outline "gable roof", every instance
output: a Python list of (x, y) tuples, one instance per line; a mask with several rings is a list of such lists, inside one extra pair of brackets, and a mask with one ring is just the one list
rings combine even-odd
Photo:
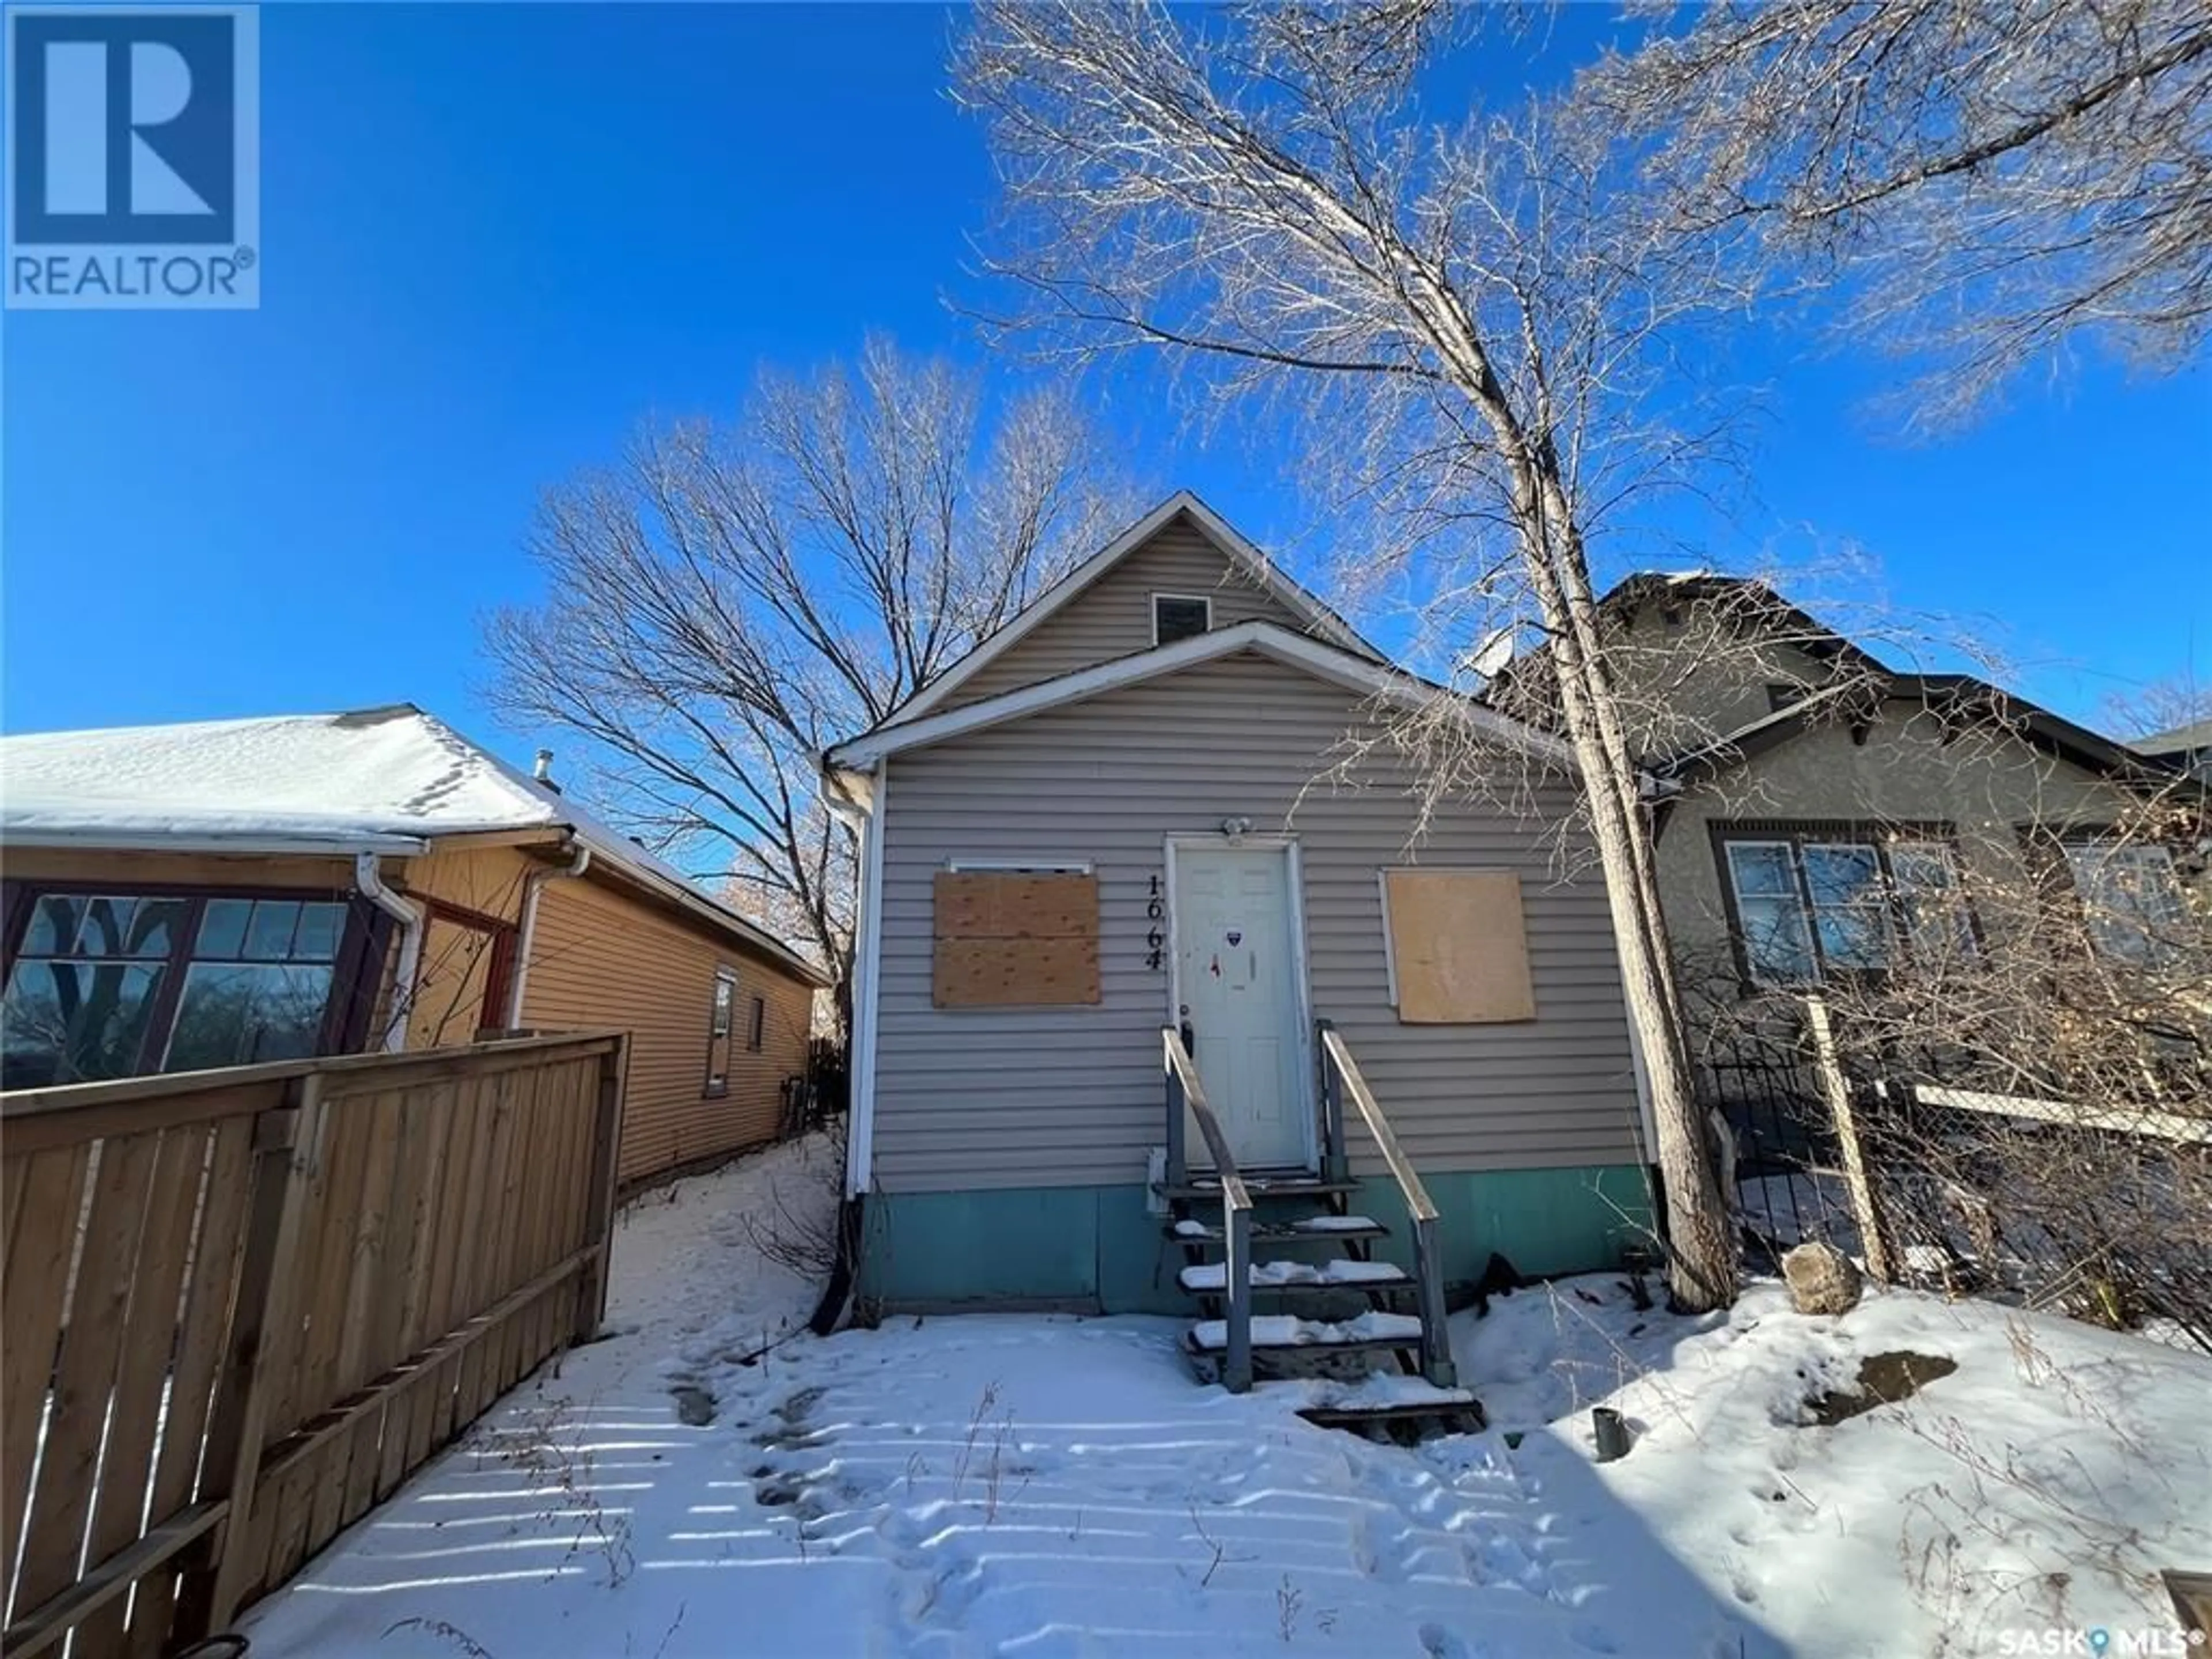
[[(832, 771), (866, 771), (888, 757), (1249, 650), (1368, 696), (1403, 707), (1424, 707), (1444, 690), (1373, 659), (1267, 621), (1255, 620), (1194, 635), (938, 714), (879, 726), (826, 751), (823, 765)], [(1485, 735), (1557, 764), (1573, 765), (1571, 750), (1565, 742), (1462, 698), (1465, 719)]]
[[(1641, 763), (1662, 784), (1682, 785), (1730, 769), (1798, 736), (1818, 721), (1867, 718), (1872, 686), (1878, 685), (1880, 700), (1913, 702), (1948, 717), (1983, 720), (2008, 730), (2035, 748), (2100, 775), (2166, 780), (2175, 769), (2138, 744), (2132, 750), (1986, 680), (1962, 673), (1925, 674), (1898, 671), (1791, 602), (1763, 580), (1697, 571), (1633, 571), (1612, 586), (1597, 602), (1600, 611), (1618, 611), (1644, 604), (1717, 603), (1729, 623), (1765, 628), (1782, 641), (1818, 660), (1836, 662), (1866, 678), (1860, 684), (1812, 691), (1781, 710), (1765, 714), (1727, 734), (1673, 755), (1649, 757)], [(1541, 659), (1541, 647), (1510, 665), (1509, 674)], [(1502, 673), (1485, 695), (1489, 701), (1509, 677)]]
[(348, 712), (0, 737), (0, 845), (161, 850), (181, 848), (246, 854), (418, 854), (445, 836), (535, 831), (571, 837), (604, 864), (817, 985), (826, 981), (801, 956), (613, 828), (412, 704), (404, 703)]
[(1323, 603), (1290, 576), (1192, 492), (1178, 490), (1060, 579), (883, 722), (884, 728), (927, 717), (959, 687), (1086, 591), (1113, 568), (1148, 543), (1178, 516), (1187, 517), (1231, 566), (1298, 617), (1313, 635), (1342, 649), (1381, 662), (1385, 658)]
[(2130, 745), (2139, 753), (2157, 757), (2184, 757), (2197, 750), (2212, 748), (2212, 716), (2135, 740)]
[(2102, 775), (2164, 780), (2171, 769), (1984, 680), (1961, 674), (1905, 674), (1882, 671), (1878, 698), (1863, 684), (1818, 690), (1717, 738), (1674, 754), (1646, 759), (1644, 767), (1661, 781), (1681, 784), (1714, 776), (1780, 746), (1817, 724), (1868, 720), (1873, 701), (1910, 702), (1949, 718), (1978, 719), (2009, 732), (2033, 748)]

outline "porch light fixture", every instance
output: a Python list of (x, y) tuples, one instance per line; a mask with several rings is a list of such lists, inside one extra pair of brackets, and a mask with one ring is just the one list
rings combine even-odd
[(1253, 829), (1253, 822), (1250, 818), (1243, 817), (1231, 817), (1224, 819), (1220, 825), (1220, 832), (1232, 842), (1238, 841)]

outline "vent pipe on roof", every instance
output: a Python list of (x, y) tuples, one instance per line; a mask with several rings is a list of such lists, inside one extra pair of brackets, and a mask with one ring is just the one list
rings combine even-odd
[(555, 752), (549, 748), (540, 748), (536, 751), (533, 777), (542, 786), (556, 793), (560, 793), (561, 786), (551, 777), (551, 768)]

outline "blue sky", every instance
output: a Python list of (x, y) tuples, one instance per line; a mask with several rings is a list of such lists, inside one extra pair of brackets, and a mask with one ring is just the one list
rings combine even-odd
[[(642, 417), (732, 410), (763, 362), (802, 367), (854, 349), (868, 329), (972, 359), (980, 349), (945, 298), (976, 293), (964, 269), (992, 196), (981, 135), (944, 95), (945, 15), (927, 7), (282, 6), (263, 13), (263, 305), (247, 313), (7, 313), (3, 326), (4, 504), (0, 504), (0, 726), (14, 731), (417, 702), (523, 757), (538, 735), (500, 732), (481, 703), (480, 616), (537, 591), (520, 544), (540, 489), (615, 453)], [(1761, 541), (1865, 546), (1900, 605), (1999, 623), (2028, 694), (2083, 717), (2109, 692), (2176, 673), (2212, 680), (2212, 383), (2203, 371), (2142, 385), (2094, 366), (2056, 386), (2033, 386), (1963, 439), (1915, 448), (1881, 441), (1861, 406), (1883, 370), (1768, 340), (1748, 347), (1747, 367), (1771, 386), (1753, 473), (1757, 494), (1723, 561)], [(1197, 489), (1266, 544), (1302, 546), (1311, 526), (1264, 434), (1231, 431), (1202, 449), (1140, 379), (1102, 388), (1101, 413), (1140, 475)], [(1571, 53), (1595, 26), (1571, 11), (1553, 54)]]

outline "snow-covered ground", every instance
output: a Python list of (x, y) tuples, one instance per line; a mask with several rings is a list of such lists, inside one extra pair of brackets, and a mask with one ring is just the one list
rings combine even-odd
[[(1240, 1399), (1190, 1380), (1169, 1321), (1003, 1316), (897, 1321), (823, 1340), (801, 1334), (749, 1365), (740, 1360), (806, 1316), (811, 1287), (761, 1256), (745, 1218), (828, 1201), (824, 1152), (801, 1146), (678, 1187), (626, 1216), (616, 1255), (611, 1320), (623, 1332), (520, 1388), (482, 1426), (248, 1618), (255, 1656), (754, 1656), (773, 1659), (1321, 1653), (1437, 1659), (1614, 1653), (1650, 1659), (2030, 1652), (2054, 1630), (2171, 1631), (2155, 1569), (2212, 1565), (2212, 1359), (1991, 1305), (1879, 1292), (1844, 1319), (1799, 1318), (1773, 1285), (1755, 1286), (1729, 1316), (1692, 1321), (1637, 1310), (1619, 1279), (1599, 1276), (1518, 1294), (1453, 1326), (1462, 1376), (1490, 1409), (1492, 1430), (1401, 1449), (1305, 1425), (1302, 1388), (1267, 1386)], [(1957, 1363), (1916, 1398), (1824, 1428), (1807, 1423), (1808, 1397), (1849, 1384), (1862, 1357), (1901, 1347)], [(1622, 1462), (1594, 1463), (1587, 1407), (1601, 1400), (1625, 1413), (1638, 1437)]]

